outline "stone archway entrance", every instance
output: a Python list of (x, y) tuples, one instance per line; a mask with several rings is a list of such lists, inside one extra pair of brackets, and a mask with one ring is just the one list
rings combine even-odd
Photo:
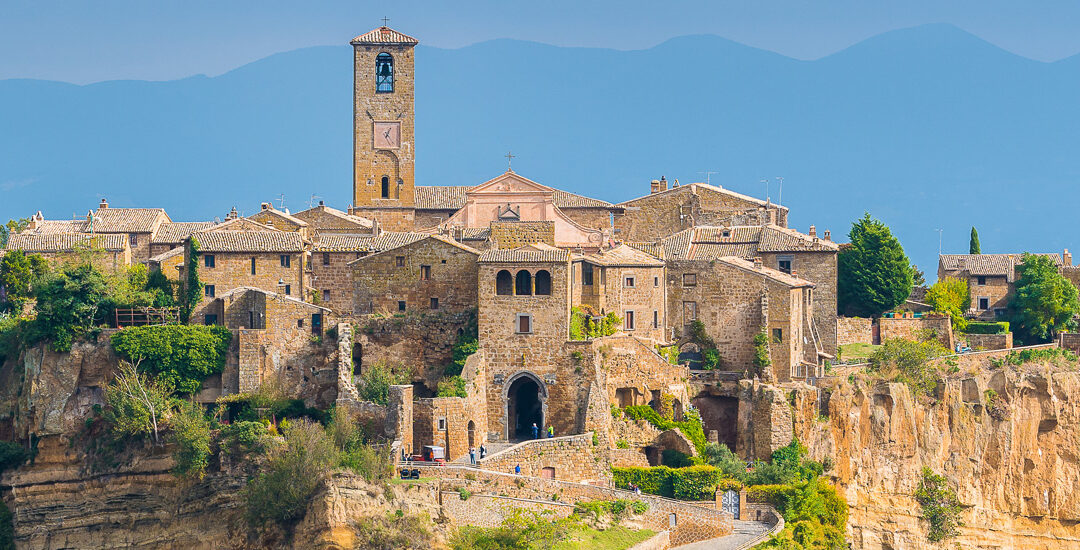
[(528, 372), (522, 372), (512, 377), (506, 387), (504, 396), (506, 405), (505, 427), (507, 440), (522, 440), (532, 438), (532, 425), (536, 424), (539, 434), (543, 433), (546, 414), (546, 402), (547, 394), (545, 386), (541, 380), (533, 374)]

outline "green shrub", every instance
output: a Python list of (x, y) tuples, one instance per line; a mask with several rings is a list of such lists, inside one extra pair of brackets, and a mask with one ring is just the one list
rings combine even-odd
[(959, 520), (962, 508), (954, 490), (949, 487), (947, 479), (934, 473), (930, 468), (924, 467), (922, 471), (919, 485), (913, 496), (920, 505), (922, 510), (922, 516), (929, 524), (927, 539), (934, 543), (954, 537), (960, 533), (958, 527), (964, 524)]
[(753, 364), (755, 368), (755, 372), (759, 375), (763, 374), (768, 367), (771, 366), (771, 362), (769, 346), (769, 338), (764, 329), (755, 335), (753, 340), (755, 348), (753, 360)]
[(631, 504), (632, 510), (635, 515), (639, 515), (643, 514), (647, 511), (649, 507), (648, 503), (641, 501), (634, 500)]
[(747, 472), (745, 462), (737, 457), (725, 444), (708, 443), (702, 456), (707, 463), (715, 467), (723, 474), (738, 480), (743, 481), (747, 480)]
[(459, 496), (462, 501), (464, 501), (468, 499), (472, 494), (469, 490), (463, 487), (462, 487), (458, 489)]
[(967, 323), (967, 328), (963, 331), (969, 334), (1004, 334), (1009, 332), (1009, 322), (978, 322), (972, 321)]
[(936, 342), (915, 342), (903, 339), (896, 338), (887, 340), (869, 358), (869, 371), (877, 374), (886, 379), (904, 383), (917, 395), (932, 395), (938, 385), (938, 372), (929, 360), (949, 353)]
[(193, 402), (182, 402), (170, 418), (170, 423), (173, 430), (173, 439), (176, 446), (173, 454), (176, 464), (174, 468), (174, 475), (202, 480), (209, 462), (211, 437), (210, 430), (210, 424), (204, 414), (201, 406)]
[(180, 301), (180, 319), (182, 323), (188, 323), (192, 312), (202, 299), (204, 291), (204, 286), (199, 277), (199, 257), (200, 245), (196, 237), (192, 235), (189, 240), (187, 254), (186, 278), (184, 283), (182, 299)]
[(1058, 348), (1040, 348), (1038, 349), (1027, 349), (1009, 352), (1004, 359), (1005, 363), (1012, 365), (1019, 366), (1029, 363), (1052, 363), (1056, 364), (1063, 360), (1069, 363), (1075, 363), (1078, 356), (1069, 350)]
[(593, 322), (589, 312), (580, 307), (571, 307), (570, 332), (570, 339), (576, 341), (581, 341), (593, 338), (598, 338), (615, 334), (618, 330), (622, 323), (622, 319), (612, 312), (603, 317), (599, 322)]
[(35, 289), (37, 315), (26, 334), (26, 343), (30, 344), (45, 340), (51, 340), (53, 349), (59, 352), (69, 352), (75, 339), (88, 333), (95, 324), (100, 302), (107, 296), (106, 279), (98, 270), (88, 263), (69, 266), (61, 271), (50, 274)]
[(666, 466), (659, 466), (650, 468), (636, 467), (618, 467), (612, 468), (612, 482), (617, 488), (628, 489), (631, 484), (636, 485), (642, 492), (672, 498), (674, 494), (673, 478), (671, 473), (672, 469)]
[(338, 452), (333, 441), (319, 424), (301, 419), (290, 423), (284, 430), (285, 446), (272, 450), (266, 471), (250, 481), (245, 491), (246, 515), (250, 525), (260, 526), (270, 522), (289, 525), (304, 516), (308, 502), (320, 484), (339, 460)]
[(463, 398), (467, 397), (466, 384), (465, 380), (459, 376), (452, 376), (439, 382), (437, 388), (437, 397), (458, 397)]
[(661, 430), (677, 429), (693, 443), (699, 454), (704, 454), (706, 443), (703, 426), (698, 412), (692, 409), (685, 411), (684, 420), (678, 422), (665, 419), (648, 405), (627, 406), (624, 410), (625, 415), (635, 420), (645, 420)]
[(418, 549), (435, 547), (432, 533), (427, 529), (431, 522), (427, 517), (412, 515), (405, 515), (400, 509), (395, 512), (384, 515), (365, 517), (358, 520), (355, 525), (356, 538), (353, 547), (358, 549), (383, 550)]
[(15, 550), (14, 537), (13, 516), (6, 504), (0, 499), (0, 550)]
[(665, 358), (670, 364), (678, 364), (678, 358), (679, 352), (678, 347), (673, 345), (669, 346), (662, 346), (658, 344), (655, 348), (658, 354)]
[(260, 422), (250, 421), (241, 421), (223, 426), (220, 432), (220, 446), (222, 450), (230, 454), (258, 453), (264, 449), (268, 435), (267, 427)]
[(450, 547), (455, 550), (548, 549), (569, 537), (570, 520), (553, 520), (544, 514), (515, 510), (511, 516), (506, 518), (500, 526), (492, 528), (483, 528), (468, 526), (460, 528), (450, 539)]
[(411, 371), (402, 365), (392, 365), (384, 360), (375, 363), (363, 371), (359, 379), (358, 390), (361, 399), (381, 405), (387, 405), (389, 388), (392, 385), (408, 384), (411, 379)]
[(452, 356), (452, 361), (444, 369), (445, 376), (459, 376), (463, 372), (464, 366), (469, 356), (475, 353), (479, 348), (477, 319), (474, 313), (464, 328), (462, 333), (458, 338), (451, 350)]
[(23, 464), (29, 457), (29, 453), (20, 444), (10, 441), (0, 441), (0, 474), (9, 469), (17, 468)]
[(111, 338), (113, 347), (121, 357), (138, 364), (171, 391), (187, 394), (197, 392), (208, 376), (222, 372), (232, 335), (226, 327), (217, 326), (163, 325), (157, 326), (129, 327), (116, 333)]
[(945, 277), (929, 287), (926, 294), (926, 300), (932, 306), (934, 311), (949, 315), (953, 329), (959, 331), (970, 331), (970, 323), (964, 317), (970, 306), (970, 295), (967, 280), (958, 278)]
[(616, 447), (619, 449), (627, 449), (629, 448), (629, 444), (627, 440), (620, 438), (616, 443)]
[(714, 498), (721, 474), (717, 469), (711, 466), (703, 465), (675, 469), (671, 470), (673, 493), (674, 498), (682, 500), (710, 500)]

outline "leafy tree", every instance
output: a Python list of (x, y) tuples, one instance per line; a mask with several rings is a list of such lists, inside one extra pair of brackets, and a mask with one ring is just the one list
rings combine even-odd
[(0, 227), (0, 249), (6, 247), (10, 235), (19, 233), (26, 228), (30, 220), (29, 218), (23, 218), (19, 219), (12, 219)]
[(185, 401), (180, 403), (170, 418), (170, 424), (173, 430), (173, 439), (176, 446), (173, 454), (176, 464), (174, 472), (177, 476), (200, 479), (204, 477), (211, 453), (210, 443), (211, 439), (210, 425), (200, 405), (191, 401)]
[(948, 485), (948, 481), (945, 477), (935, 474), (929, 467), (924, 467), (919, 485), (913, 496), (921, 506), (923, 519), (927, 520), (929, 524), (927, 537), (929, 541), (935, 543), (960, 534), (958, 527), (964, 525), (960, 520), (961, 506), (955, 492)]
[(199, 390), (203, 382), (208, 376), (222, 372), (232, 335), (226, 327), (215, 326), (164, 325), (153, 326), (130, 327), (113, 334), (111, 342), (118, 355), (130, 361), (141, 362), (147, 372), (153, 375), (167, 389), (180, 393), (192, 393)]
[(37, 286), (35, 293), (37, 300), (37, 316), (32, 326), (31, 342), (49, 339), (56, 351), (65, 352), (70, 350), (75, 337), (82, 335), (92, 327), (97, 316), (100, 304), (107, 293), (106, 278), (90, 264), (85, 263), (71, 266), (46, 278), (44, 282)]
[(289, 423), (284, 429), (284, 445), (271, 451), (267, 471), (249, 482), (245, 492), (247, 518), (250, 524), (258, 526), (271, 522), (287, 525), (303, 517), (310, 499), (322, 482), (339, 461), (339, 453), (333, 440), (319, 424), (301, 419)]
[(938, 281), (927, 290), (926, 298), (934, 311), (950, 315), (954, 330), (964, 330), (968, 322), (963, 316), (970, 306), (970, 295), (967, 280), (958, 278), (947, 277)]
[(931, 395), (937, 387), (937, 369), (930, 364), (930, 360), (948, 353), (937, 341), (918, 342), (897, 338), (885, 340), (881, 347), (872, 354), (869, 359), (870, 366), (868, 370), (886, 378), (907, 384), (914, 394)]
[(145, 286), (146, 290), (151, 293), (154, 307), (171, 307), (175, 304), (173, 285), (165, 275), (159, 270), (151, 271)]
[(841, 313), (865, 317), (876, 316), (903, 303), (909, 297), (913, 284), (913, 274), (911, 264), (900, 243), (885, 224), (873, 218), (868, 214), (854, 223), (849, 233), (850, 247), (841, 250), (838, 259), (838, 306)]
[(1080, 302), (1077, 289), (1070, 281), (1061, 275), (1055, 263), (1048, 256), (1025, 254), (1021, 264), (1016, 267), (1018, 274), (1015, 292), (1009, 303), (1012, 319), (1011, 325), (1016, 336), (1025, 344), (1032, 344), (1053, 339), (1059, 331), (1075, 329), (1076, 325), (1074, 318), (1080, 311)]
[(916, 265), (912, 265), (913, 283), (913, 287), (920, 287), (926, 285), (926, 281), (924, 272), (917, 267)]
[(591, 338), (598, 338), (615, 334), (618, 330), (622, 323), (622, 319), (613, 312), (609, 313), (597, 322), (592, 320), (591, 312), (579, 307), (572, 307), (569, 331), (571, 340), (579, 341)]
[(747, 481), (747, 474), (746, 463), (740, 459), (724, 444), (708, 443), (703, 454), (706, 463), (715, 467), (725, 475), (743, 482)]
[(19, 313), (32, 296), (34, 285), (41, 280), (49, 271), (47, 262), (39, 255), (35, 254), (27, 255), (21, 250), (13, 250), (0, 257), (0, 311), (11, 311)]
[(31, 455), (18, 443), (11, 441), (0, 441), (0, 474), (8, 469), (20, 467)]
[(168, 390), (153, 380), (138, 372), (137, 365), (129, 362), (121, 362), (119, 371), (116, 377), (106, 388), (105, 395), (106, 407), (104, 417), (111, 426), (112, 435), (117, 438), (147, 435), (152, 435), (155, 444), (160, 443), (159, 433), (165, 416), (168, 411)]
[(186, 275), (183, 298), (180, 304), (180, 320), (185, 324), (189, 322), (190, 316), (202, 298), (203, 290), (203, 284), (199, 277), (198, 253), (200, 249), (199, 243), (195, 236), (191, 236), (188, 243), (188, 253)]
[(976, 228), (972, 226), (970, 235), (969, 248), (969, 254), (981, 254), (981, 247), (978, 235)]

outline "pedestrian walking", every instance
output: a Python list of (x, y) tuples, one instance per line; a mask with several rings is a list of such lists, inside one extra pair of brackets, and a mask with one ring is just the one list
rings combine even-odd
[(554, 436), (554, 431), (553, 426), (549, 425), (547, 429), (547, 434), (548, 438), (553, 438)]
[(471, 465), (476, 465), (476, 448), (474, 447), (470, 447), (469, 453), (470, 457), (470, 461)]
[(485, 458), (487, 453), (486, 445), (482, 444), (481, 445), (479, 449), (479, 456), (481, 460)]
[(515, 465), (514, 469), (514, 473), (517, 475), (519, 475), (521, 474), (521, 470), (520, 465)]
[(537, 439), (539, 436), (539, 429), (536, 423), (533, 423), (531, 429), (532, 439)]

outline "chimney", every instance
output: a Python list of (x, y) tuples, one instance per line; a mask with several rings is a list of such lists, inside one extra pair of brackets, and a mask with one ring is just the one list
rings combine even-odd
[(662, 176), (660, 180), (659, 181), (659, 190), (662, 191), (666, 191), (668, 188), (668, 184), (665, 176)]
[(790, 273), (790, 274), (792, 277), (796, 277), (798, 276), (797, 271), (798, 270), (792, 269)]
[(102, 198), (99, 204), (99, 209), (105, 209), (109, 208), (109, 206), (106, 199)]
[(757, 257), (756, 256), (753, 260), (754, 267), (757, 269), (762, 268), (763, 264), (761, 258)]
[(651, 181), (650, 186), (650, 193), (653, 194), (660, 192), (660, 181), (655, 179)]
[(41, 211), (37, 211), (30, 219), (26, 229), (35, 230), (38, 228), (39, 224), (43, 219)]
[(809, 233), (808, 231), (809, 236), (813, 237), (817, 237), (816, 227), (812, 224), (809, 228)]
[(239, 217), (238, 212), (235, 206), (234, 206), (227, 215), (225, 219), (227, 220), (231, 220), (236, 219)]
[(1068, 249), (1066, 248), (1063, 253), (1063, 262), (1065, 266), (1069, 267), (1073, 266), (1072, 256)]
[(323, 200), (320, 200), (318, 204), (319, 207), (325, 207), (325, 204)]
[(824, 240), (827, 241), (831, 242), (831, 231), (829, 230), (825, 230), (824, 233)]
[(265, 211), (270, 209), (271, 207), (272, 206), (268, 203), (265, 202), (261, 203), (261, 210)]
[(88, 210), (86, 218), (87, 223), (92, 223), (94, 214), (93, 211)]

